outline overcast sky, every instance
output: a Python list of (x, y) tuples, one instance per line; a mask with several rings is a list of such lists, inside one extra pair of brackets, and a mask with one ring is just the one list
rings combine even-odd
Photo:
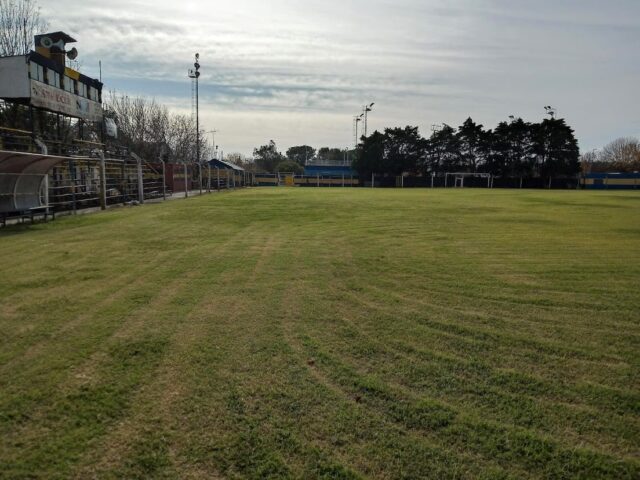
[(552, 105), (575, 129), (582, 151), (598, 147), (619, 136), (640, 136), (640, 0), (341, 0), (236, 0), (232, 1), (160, 0), (41, 0), (42, 12), (53, 30), (63, 30), (76, 38), (83, 72), (97, 77), (99, 59), (106, 89), (154, 97), (175, 111), (190, 112), (190, 82), (186, 75), (196, 51), (201, 55), (200, 116), (205, 130), (217, 129), (216, 142), (227, 152), (251, 153), (254, 147), (273, 139), (282, 151), (292, 145), (333, 146), (344, 148), (353, 144), (352, 119), (365, 103), (376, 102), (369, 118), (369, 130), (394, 126), (417, 125), (425, 136), (434, 122), (458, 126), (469, 116), (489, 129), (512, 114), (533, 122), (543, 118), (545, 105)]

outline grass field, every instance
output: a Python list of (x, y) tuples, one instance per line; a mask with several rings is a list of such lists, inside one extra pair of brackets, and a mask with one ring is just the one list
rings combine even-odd
[(640, 479), (640, 194), (634, 193), (560, 191), (303, 189), (272, 188), (240, 191), (63, 219), (30, 227), (13, 227), (0, 231), (0, 478), (394, 478)]

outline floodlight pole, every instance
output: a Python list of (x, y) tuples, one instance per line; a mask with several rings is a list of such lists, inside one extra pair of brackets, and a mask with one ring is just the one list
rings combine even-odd
[(214, 130), (209, 131), (206, 133), (211, 133), (212, 137), (212, 146), (214, 154), (214, 158), (215, 156), (215, 151), (216, 147), (215, 142), (215, 133), (219, 132), (218, 131), (214, 129)]
[(375, 103), (373, 102), (368, 105), (363, 106), (364, 122), (364, 135), (366, 138), (367, 134), (367, 122), (368, 112), (372, 111), (372, 108)]
[(196, 96), (196, 160), (199, 164), (200, 160), (200, 155), (199, 132), (199, 78), (200, 74), (199, 70), (200, 68), (199, 59), (199, 55), (197, 52), (195, 55), (195, 60), (194, 64), (195, 70)]
[(359, 116), (354, 116), (354, 144), (356, 149), (357, 149), (359, 137), (358, 139), (358, 123), (361, 121), (364, 114), (360, 114)]

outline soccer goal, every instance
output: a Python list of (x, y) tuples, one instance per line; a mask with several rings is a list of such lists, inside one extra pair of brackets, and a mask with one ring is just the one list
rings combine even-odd
[[(476, 172), (472, 173), (466, 172), (453, 172), (451, 173), (445, 173), (445, 188), (450, 186), (458, 188), (464, 188), (466, 178), (475, 178), (486, 179), (486, 188), (492, 188), (493, 176), (489, 173), (484, 173)], [(454, 183), (450, 183), (449, 177), (452, 177)]]

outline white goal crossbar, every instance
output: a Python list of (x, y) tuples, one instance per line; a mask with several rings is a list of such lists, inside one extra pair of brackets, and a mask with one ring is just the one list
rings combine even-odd
[(448, 187), (448, 178), (450, 175), (454, 177), (454, 187), (464, 188), (464, 180), (466, 177), (487, 178), (487, 188), (492, 188), (492, 174), (488, 173), (480, 172), (469, 173), (471, 172), (447, 172), (445, 175), (445, 188)]

